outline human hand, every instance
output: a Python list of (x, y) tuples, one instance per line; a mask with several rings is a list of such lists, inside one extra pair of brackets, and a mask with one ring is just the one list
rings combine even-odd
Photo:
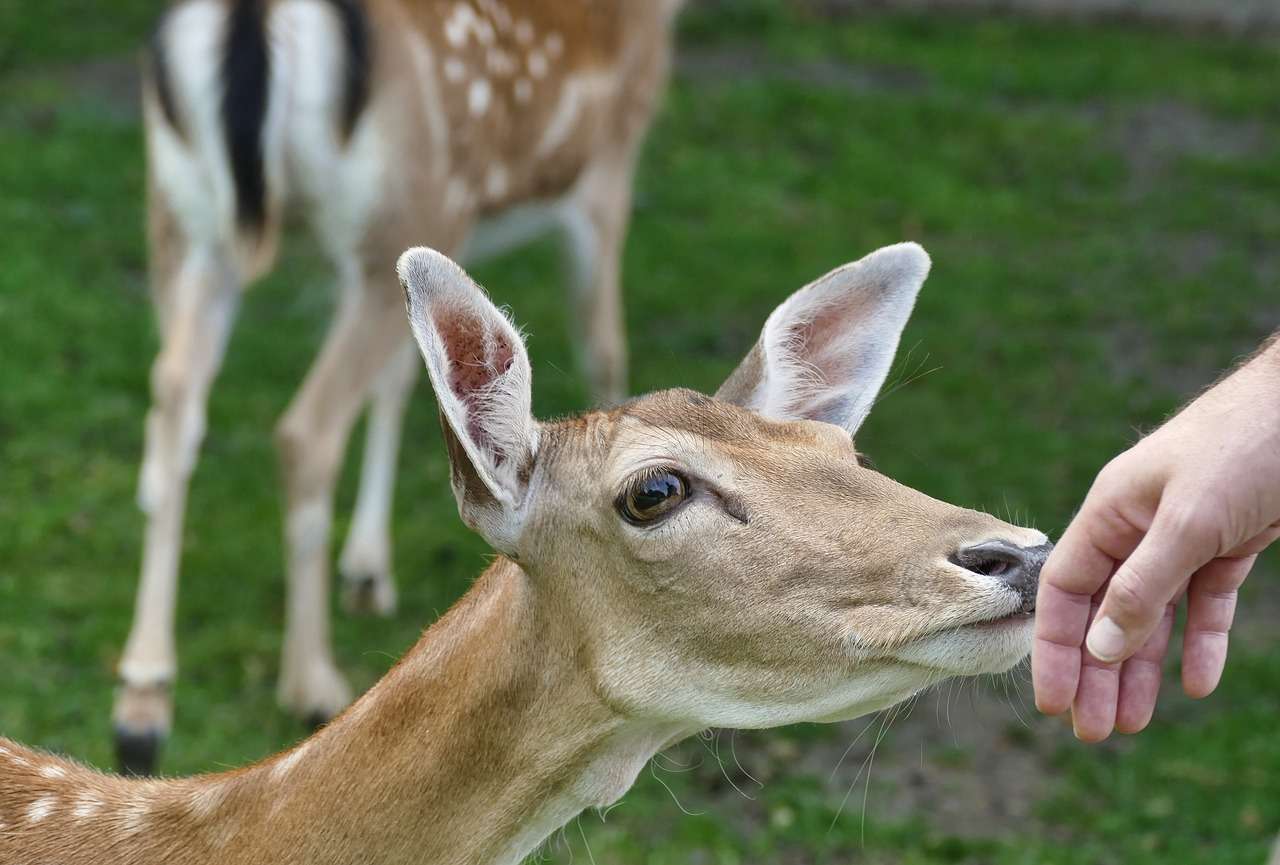
[(1037, 708), (1049, 715), (1071, 710), (1075, 734), (1084, 741), (1101, 741), (1115, 729), (1129, 734), (1145, 728), (1153, 713), (1176, 608), (1184, 595), (1188, 599), (1182, 671), (1183, 689), (1194, 698), (1212, 693), (1222, 675), (1237, 593), (1260, 551), (1280, 536), (1280, 343), (1275, 344), (1190, 404), (1166, 424), (1109, 463), (1097, 477), (1082, 506), (1043, 567), (1038, 595), (1032, 668)]

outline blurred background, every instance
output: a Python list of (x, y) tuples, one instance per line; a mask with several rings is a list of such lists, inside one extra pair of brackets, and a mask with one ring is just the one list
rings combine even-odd
[[(1100, 466), (1280, 325), (1280, 16), (1275, 0), (1020, 0), (952, 2), (917, 0), (694, 0), (681, 21), (675, 79), (643, 157), (623, 272), (635, 391), (681, 384), (712, 391), (741, 356), (778, 300), (816, 275), (885, 243), (919, 239), (935, 260), (885, 397), (858, 439), (885, 472), (942, 499), (993, 511), (1058, 535)], [(591, 812), (547, 845), (543, 860), (607, 863), (1260, 863), (1280, 823), (1280, 590), (1277, 557), (1270, 553), (1244, 591), (1225, 679), (1213, 698), (1195, 704), (1177, 691), (1175, 667), (1149, 731), (1085, 748), (1062, 723), (1033, 713), (1027, 673), (943, 685), (904, 708), (842, 726), (708, 734), (659, 757), (607, 820)], [(135, 592), (142, 524), (134, 499), (155, 334), (147, 292), (136, 55), (160, 6), (157, 1), (0, 3), (0, 734), (110, 768), (109, 700)], [(192, 485), (182, 571), (176, 728), (163, 762), (169, 774), (213, 770), (264, 757), (306, 734), (273, 703), (283, 601), (280, 505), (270, 431), (320, 342), (334, 293), (317, 249), (298, 231), (272, 278), (250, 291), (210, 407), (210, 429)], [(410, 414), (396, 495), (395, 541), (401, 608), (391, 622), (336, 616), (338, 660), (359, 688), (371, 684), (486, 564), (486, 547), (457, 520), (429, 387), (420, 384)], [(586, 387), (573, 362), (555, 245), (547, 241), (480, 270), (477, 275), (529, 330), (539, 415), (583, 409)], [(342, 539), (355, 486), (359, 448), (350, 450), (333, 539)]]

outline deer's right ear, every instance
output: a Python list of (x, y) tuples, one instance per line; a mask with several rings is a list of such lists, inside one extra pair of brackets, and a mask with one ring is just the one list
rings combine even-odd
[(457, 264), (439, 252), (423, 247), (407, 250), (398, 260), (397, 271), (405, 293), (411, 328), (425, 362), (438, 402), (451, 465), (451, 481), (463, 520), (500, 552), (514, 554), (522, 523), (529, 475), (537, 446), (538, 427), (531, 413), (531, 370), (524, 342), (511, 322)]

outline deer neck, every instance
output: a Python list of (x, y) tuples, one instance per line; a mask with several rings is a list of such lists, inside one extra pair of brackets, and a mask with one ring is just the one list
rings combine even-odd
[(692, 730), (637, 722), (614, 710), (598, 695), (572, 627), (545, 602), (528, 576), (514, 563), (500, 558), (387, 676), (338, 719), (290, 751), (240, 771), (168, 781), (135, 781), (100, 774), (0, 739), (0, 861), (54, 861), (78, 865), (103, 862), (241, 865), (325, 865), (329, 863), (489, 865), (516, 863), (585, 807), (610, 805), (624, 793), (647, 760), (662, 747)]
[[(271, 831), (281, 838), (281, 854), (305, 861), (516, 863), (585, 807), (609, 805), (623, 794), (647, 760), (680, 731), (632, 722), (609, 708), (597, 695), (581, 666), (575, 639), (562, 620), (541, 607), (536, 589), (519, 566), (500, 558), (457, 605), (428, 632), (398, 666), (345, 714), (302, 746), (259, 769), (269, 778), (287, 764), (288, 786), (278, 779), (279, 793), (299, 800), (289, 813), (304, 816), (296, 834), (275, 823)], [(352, 844), (362, 856), (345, 856), (338, 845), (350, 852)]]

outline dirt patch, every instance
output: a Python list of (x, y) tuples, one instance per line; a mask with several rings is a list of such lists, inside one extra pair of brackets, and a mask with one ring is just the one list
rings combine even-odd
[(1103, 109), (1100, 124), (1103, 135), (1125, 158), (1129, 171), (1130, 188), (1134, 195), (1146, 195), (1166, 176), (1178, 160), (1187, 157), (1218, 160), (1237, 160), (1259, 157), (1268, 143), (1264, 124), (1255, 120), (1229, 120), (1214, 116), (1196, 107), (1175, 100), (1161, 100), (1115, 111)]
[(858, 92), (920, 92), (931, 84), (926, 75), (917, 69), (901, 66), (858, 64), (834, 60), (784, 61), (772, 58), (760, 47), (740, 45), (729, 48), (680, 50), (677, 67), (680, 73), (697, 82), (738, 82), (752, 79), (791, 83)]
[(800, 7), (823, 14), (839, 15), (874, 9), (944, 12), (986, 12), (1011, 13), (1056, 19), (1083, 21), (1125, 21), (1154, 24), (1192, 30), (1210, 29), (1238, 35), (1247, 35), (1280, 30), (1280, 10), (1273, 0), (1218, 0), (1212, 3), (1201, 0), (792, 0)]

